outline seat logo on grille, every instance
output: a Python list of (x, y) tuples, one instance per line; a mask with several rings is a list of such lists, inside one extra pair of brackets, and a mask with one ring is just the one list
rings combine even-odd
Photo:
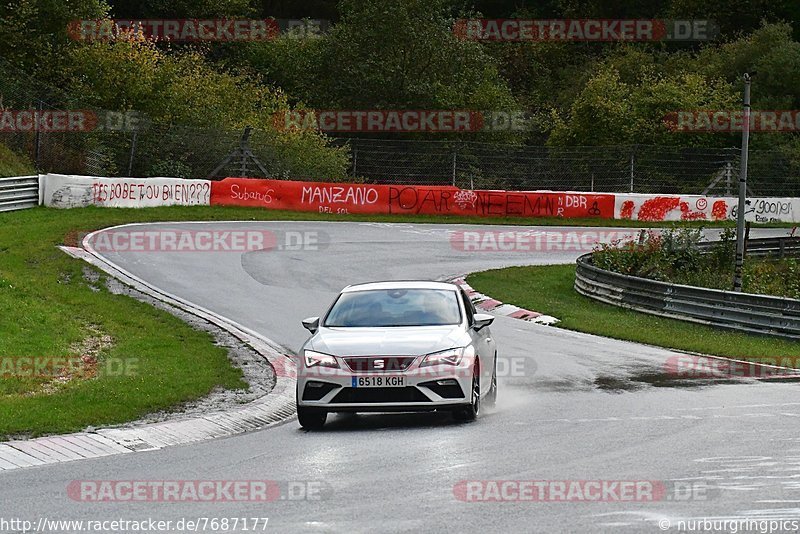
[(382, 359), (375, 359), (373, 363), (373, 367), (376, 369), (384, 369), (385, 367), (385, 361)]

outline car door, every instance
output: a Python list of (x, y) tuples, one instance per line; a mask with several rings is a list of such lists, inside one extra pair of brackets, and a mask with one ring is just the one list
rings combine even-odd
[(476, 310), (470, 299), (462, 289), (460, 292), (466, 314), (469, 331), (476, 353), (479, 357), (481, 365), (480, 389), (482, 396), (486, 394), (491, 386), (491, 379), (494, 367), (495, 343), (492, 337), (489, 325), (477, 331), (474, 327), (474, 317)]

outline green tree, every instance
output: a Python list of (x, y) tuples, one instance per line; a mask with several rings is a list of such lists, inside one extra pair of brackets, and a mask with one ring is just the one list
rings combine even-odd
[[(347, 154), (341, 150), (330, 147), (325, 137), (311, 131), (287, 132), (275, 130), (274, 115), (290, 109), (284, 93), (261, 82), (260, 78), (216, 70), (199, 52), (187, 50), (171, 54), (147, 40), (116, 40), (109, 43), (96, 43), (73, 49), (64, 65), (63, 78), (70, 94), (84, 95), (83, 103), (92, 107), (117, 111), (135, 110), (142, 113), (151, 121), (153, 129), (178, 127), (173, 138), (177, 147), (193, 146), (182, 151), (208, 155), (219, 150), (218, 159), (232, 147), (233, 138), (224, 132), (239, 132), (248, 124), (256, 129), (253, 148), (269, 155), (272, 169), (299, 176), (314, 176), (333, 179), (343, 177), (347, 163)], [(186, 127), (206, 130), (206, 135), (189, 134)], [(166, 147), (155, 144), (151, 148), (156, 152)], [(219, 138), (212, 138), (215, 130)]]
[(194, 18), (210, 18), (214, 17), (223, 18), (245, 17), (254, 15), (255, 11), (251, 6), (250, 0), (110, 0), (113, 17), (118, 18), (144, 19), (153, 18), (167, 18), (171, 19)]
[(784, 23), (778, 24), (765, 24), (751, 34), (721, 45), (706, 48), (698, 54), (695, 64), (689, 67), (713, 76), (724, 78), (741, 88), (742, 73), (757, 71), (757, 75), (754, 79), (753, 104), (755, 109), (797, 109), (800, 104), (800, 42), (793, 39), (791, 25)]
[[(743, 88), (742, 74), (756, 72), (752, 84), (752, 110), (797, 110), (800, 106), (800, 43), (792, 37), (792, 28), (788, 23), (765, 24), (750, 34), (722, 44), (704, 48), (690, 64), (681, 66), (711, 77), (723, 78), (731, 84), (738, 97), (731, 109), (741, 110), (741, 96)], [(796, 134), (784, 132), (778, 133), (752, 132), (750, 144), (755, 149), (779, 150), (789, 155), (789, 159), (795, 161), (800, 159)]]
[(65, 49), (79, 45), (68, 36), (68, 26), (71, 21), (83, 19), (94, 19), (106, 17), (110, 7), (102, 0), (15, 0), (0, 3), (0, 56), (12, 64), (25, 70), (30, 73), (46, 76), (56, 67)]
[(800, 19), (800, 4), (795, 0), (671, 0), (667, 15), (677, 19), (702, 19), (713, 20), (719, 27), (723, 37), (732, 38), (757, 30), (761, 26), (762, 21), (775, 22)]
[(499, 74), (496, 61), (477, 43), (457, 38), (453, 31), (454, 15), (453, 2), (446, 0), (406, 0), (402, 2), (388, 2), (380, 0), (342, 0), (339, 5), (341, 20), (330, 32), (315, 40), (302, 40), (285, 37), (273, 43), (258, 43), (251, 48), (250, 62), (265, 78), (282, 87), (299, 100), (314, 108), (365, 109), (440, 109), (515, 110), (518, 106), (506, 82)]
[(731, 135), (677, 133), (670, 130), (665, 120), (670, 113), (693, 110), (737, 110), (738, 96), (733, 86), (722, 78), (714, 79), (697, 73), (685, 72), (677, 76), (663, 73), (653, 63), (629, 64), (627, 72), (611, 62), (603, 65), (587, 83), (564, 117), (556, 116), (554, 130), (548, 142), (552, 145), (585, 145), (652, 144), (688, 146), (731, 146)]

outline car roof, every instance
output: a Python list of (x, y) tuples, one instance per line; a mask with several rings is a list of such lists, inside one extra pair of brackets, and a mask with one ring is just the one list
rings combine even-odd
[(402, 289), (433, 289), (454, 291), (458, 289), (457, 285), (447, 282), (439, 282), (427, 280), (397, 280), (393, 281), (381, 281), (350, 285), (343, 289), (341, 293), (375, 290)]

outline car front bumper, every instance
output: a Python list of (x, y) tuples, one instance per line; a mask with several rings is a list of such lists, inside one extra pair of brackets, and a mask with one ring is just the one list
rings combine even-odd
[[(379, 412), (402, 411), (430, 411), (455, 409), (469, 404), (472, 384), (472, 366), (467, 362), (460, 365), (441, 365), (421, 367), (416, 362), (405, 371), (371, 372), (355, 372), (349, 369), (314, 368), (310, 369), (301, 366), (298, 370), (297, 391), (297, 406), (333, 412)], [(403, 378), (403, 387), (359, 387), (358, 380), (365, 377)]]

